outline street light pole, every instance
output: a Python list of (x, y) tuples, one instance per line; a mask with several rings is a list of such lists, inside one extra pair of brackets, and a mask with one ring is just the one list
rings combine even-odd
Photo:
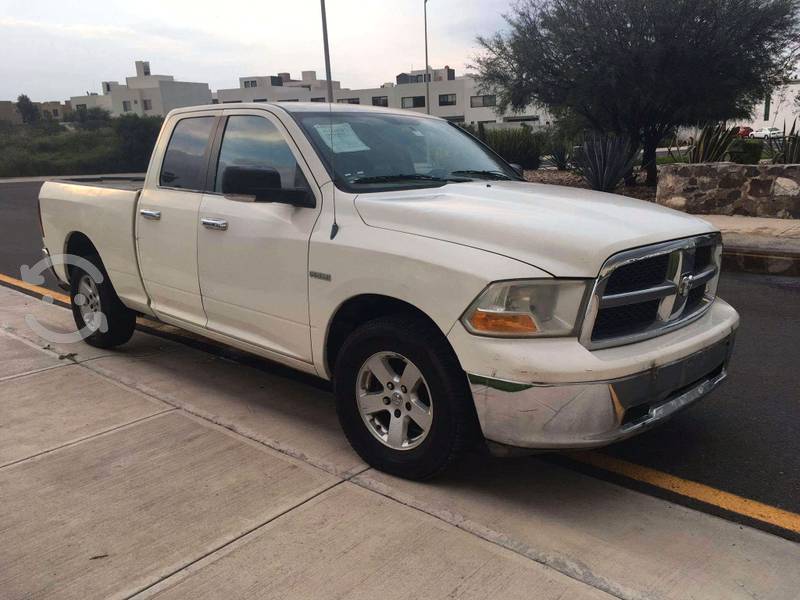
[(321, 0), (321, 8), (322, 20), (323, 34), (324, 54), (326, 74), (327, 84), (327, 99), (328, 103), (333, 103), (333, 88), (332, 83), (329, 50), (326, 13), (325, 0)]
[(425, 46), (425, 60), (426, 68), (425, 72), (426, 94), (426, 110), (427, 114), (430, 114), (430, 96), (429, 89), (430, 77), (428, 55), (428, 46), (427, 23), (427, 0), (424, 0), (424, 24)]

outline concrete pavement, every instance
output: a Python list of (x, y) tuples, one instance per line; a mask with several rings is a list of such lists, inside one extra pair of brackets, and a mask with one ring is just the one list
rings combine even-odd
[(74, 329), (69, 312), (0, 286), (0, 597), (34, 597), (303, 598), (363, 597), (550, 598), (796, 598), (800, 589), (800, 544), (530, 458), (501, 461), (476, 453), (442, 479), (424, 484), (402, 481), (368, 469), (348, 447), (336, 423), (332, 397), (325, 387), (286, 377), (282, 369), (255, 369), (138, 331), (131, 343), (115, 351), (96, 350), (84, 344), (55, 344), (39, 338), (26, 323), (26, 314), (63, 331)]

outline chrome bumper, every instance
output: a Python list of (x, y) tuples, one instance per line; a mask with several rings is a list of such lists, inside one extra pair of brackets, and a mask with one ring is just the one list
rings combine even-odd
[(674, 362), (623, 378), (613, 380), (556, 385), (528, 384), (505, 381), (474, 375), (468, 376), (483, 434), (493, 451), (500, 454), (513, 452), (513, 448), (542, 449), (574, 449), (601, 446), (630, 437), (656, 425), (711, 392), (725, 379), (734, 339), (733, 334), (713, 345)]

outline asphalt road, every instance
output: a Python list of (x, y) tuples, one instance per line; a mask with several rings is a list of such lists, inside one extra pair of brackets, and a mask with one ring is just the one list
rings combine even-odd
[[(738, 309), (742, 318), (728, 380), (721, 389), (664, 425), (642, 435), (603, 450), (610, 455), (796, 513), (800, 513), (800, 369), (800, 279), (744, 274), (723, 274), (719, 294)], [(0, 183), (0, 273), (19, 278), (21, 264), (33, 265), (40, 257), (41, 244), (36, 207), (40, 183)], [(45, 285), (56, 290), (51, 279)]]

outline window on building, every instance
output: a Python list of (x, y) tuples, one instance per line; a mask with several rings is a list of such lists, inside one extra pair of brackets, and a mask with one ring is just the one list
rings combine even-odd
[(219, 100), (215, 98), (214, 97), (211, 101), (212, 104), (218, 104), (219, 102)]
[(265, 98), (258, 98), (253, 100), (255, 102), (267, 102), (267, 99)]
[(131, 111), (131, 102), (126, 100), (124, 100), (122, 104), (123, 112), (127, 112)]
[(75, 108), (77, 109), (75, 110), (85, 110), (87, 109), (87, 105), (85, 104), (76, 104)]
[(52, 112), (53, 117), (57, 117), (56, 118), (59, 116), (59, 110), (57, 109), (53, 109)]
[(414, 96), (412, 97), (403, 97), (401, 101), (401, 107), (405, 109), (414, 108), (420, 108), (425, 107), (425, 96)]
[(372, 105), (375, 106), (388, 107), (388, 96), (372, 96)]
[(322, 97), (314, 97), (309, 100), (312, 102), (325, 102), (326, 100), (326, 98)]
[(260, 173), (259, 180), (262, 186), (268, 189), (282, 190), (302, 188), (309, 188), (306, 180), (292, 152), (280, 131), (267, 119), (260, 116), (229, 116), (222, 143), (216, 172), (215, 192), (224, 193), (226, 170), (233, 168), (257, 169)]
[(457, 101), (456, 94), (439, 94), (439, 106), (452, 106), (456, 105)]
[(195, 117), (182, 119), (175, 126), (166, 150), (160, 174), (160, 185), (169, 187), (200, 191), (204, 186), (207, 159), (206, 154), (216, 117)]
[(763, 121), (769, 121), (770, 115), (771, 101), (771, 97), (768, 95), (765, 100), (764, 107)]
[(360, 102), (359, 98), (341, 98), (336, 101), (337, 103), (356, 104), (360, 104)]
[(244, 83), (244, 87), (247, 88), (253, 88), (257, 87), (257, 80), (245, 80)]
[(153, 110), (152, 109), (152, 100), (148, 99), (143, 99), (143, 107), (145, 111)]
[(298, 102), (298, 99), (282, 99), (284, 100), (279, 100), (279, 102)]
[(496, 99), (495, 95), (480, 95), (476, 96), (470, 96), (470, 106), (473, 108), (488, 107), (492, 107), (496, 105)]

